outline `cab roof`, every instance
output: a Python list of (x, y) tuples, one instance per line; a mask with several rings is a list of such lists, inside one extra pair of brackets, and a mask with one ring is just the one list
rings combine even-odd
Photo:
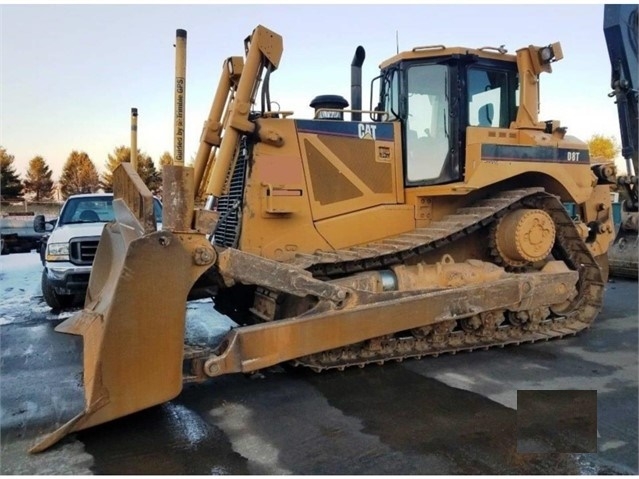
[(425, 46), (418, 46), (409, 51), (401, 52), (386, 60), (380, 64), (380, 68), (382, 69), (404, 60), (411, 60), (442, 57), (457, 55), (475, 55), (482, 58), (512, 62), (516, 62), (516, 55), (507, 53), (507, 51), (503, 46), (499, 47), (483, 47), (475, 49), (464, 47), (447, 47), (443, 45), (429, 45)]

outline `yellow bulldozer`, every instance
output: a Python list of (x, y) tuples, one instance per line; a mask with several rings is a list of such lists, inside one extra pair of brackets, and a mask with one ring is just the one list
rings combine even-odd
[[(539, 121), (540, 75), (563, 57), (560, 44), (524, 47), (511, 54), (501, 47), (463, 48), (434, 45), (414, 47), (381, 63), (379, 75), (371, 81), (371, 106), (362, 108), (361, 71), (366, 52), (358, 46), (351, 64), (351, 103), (339, 95), (321, 95), (313, 99), (314, 119), (295, 119), (291, 112), (273, 109), (268, 85), (284, 51), (282, 37), (260, 25), (244, 40), (244, 54), (226, 59), (193, 167), (183, 166), (184, 75), (186, 31), (176, 31), (176, 163), (163, 168), (163, 229), (156, 230), (151, 195), (129, 163), (122, 164), (114, 174), (116, 222), (106, 225), (100, 241), (83, 309), (58, 326), (59, 331), (83, 336), (85, 410), (33, 447), (32, 452), (42, 451), (69, 434), (176, 398), (185, 382), (202, 381), (228, 373), (249, 373), (284, 362), (320, 371), (560, 338), (588, 328), (601, 309), (606, 278), (607, 249), (614, 237), (609, 191), (617, 176), (614, 165), (591, 162), (587, 144), (568, 134), (557, 120)], [(186, 302), (196, 287), (213, 293), (215, 308), (239, 323), (219, 343), (207, 347), (184, 344)], [(571, 219), (563, 202), (576, 203), (580, 220)]]

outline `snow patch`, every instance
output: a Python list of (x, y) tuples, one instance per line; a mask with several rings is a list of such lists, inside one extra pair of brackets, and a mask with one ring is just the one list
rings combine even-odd
[(185, 341), (187, 344), (204, 346), (214, 346), (218, 344), (222, 338), (231, 329), (239, 325), (226, 316), (219, 313), (215, 310), (211, 299), (203, 299), (187, 303), (186, 320)]
[(46, 312), (49, 308), (43, 309), (40, 282), (40, 277), (42, 269), (39, 253), (35, 252), (21, 253), (0, 256), (0, 325), (4, 325), (28, 321), (33, 311)]

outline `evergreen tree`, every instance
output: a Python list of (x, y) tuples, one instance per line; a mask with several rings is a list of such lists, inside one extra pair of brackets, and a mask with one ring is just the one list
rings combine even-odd
[[(130, 162), (130, 148), (122, 145), (115, 148), (112, 154), (109, 154), (105, 164), (106, 170), (103, 172), (100, 183), (103, 189), (108, 192), (113, 192), (113, 173), (118, 166), (123, 162)], [(161, 186), (161, 176), (156, 169), (151, 157), (143, 153), (138, 150), (137, 163), (137, 172), (142, 180), (152, 193), (157, 193)]]
[(7, 153), (6, 149), (0, 146), (0, 194), (3, 199), (15, 199), (21, 196), (23, 188), (21, 180), (13, 164), (15, 157)]
[(68, 198), (71, 195), (81, 193), (92, 193), (97, 192), (100, 186), (98, 173), (95, 166), (87, 154), (88, 153), (75, 151), (74, 149), (65, 163), (60, 181), (61, 192), (64, 199)]
[(32, 193), (36, 202), (47, 199), (51, 199), (53, 192), (53, 181), (51, 178), (52, 172), (44, 159), (40, 156), (36, 156), (29, 162), (29, 166), (24, 183), (24, 187), (25, 193)]
[(155, 167), (154, 163), (150, 157), (145, 155), (138, 155), (138, 173), (146, 185), (153, 194), (157, 194), (161, 190), (162, 182), (162, 177)]
[(101, 174), (100, 184), (105, 192), (113, 192), (113, 171), (123, 162), (130, 162), (130, 149), (124, 146), (120, 146), (115, 148), (112, 154), (109, 154), (105, 164), (106, 170)]

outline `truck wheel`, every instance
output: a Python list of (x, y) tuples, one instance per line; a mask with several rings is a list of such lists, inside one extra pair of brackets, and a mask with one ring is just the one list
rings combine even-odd
[(47, 277), (46, 270), (43, 270), (41, 280), (41, 286), (44, 299), (47, 304), (51, 309), (58, 310), (70, 307), (73, 303), (74, 295), (63, 295), (57, 294), (53, 288), (50, 284)]

